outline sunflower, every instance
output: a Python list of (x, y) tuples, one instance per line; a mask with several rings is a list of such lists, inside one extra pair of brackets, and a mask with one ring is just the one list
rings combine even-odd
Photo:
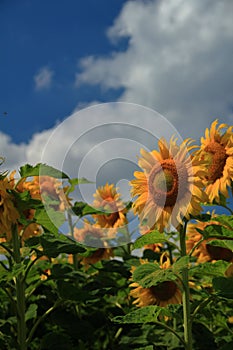
[(85, 266), (86, 269), (91, 265), (103, 260), (107, 260), (114, 256), (113, 251), (113, 249), (109, 248), (98, 248), (97, 250), (93, 252), (87, 257), (85, 257), (81, 258), (81, 264)]
[(91, 224), (87, 221), (85, 221), (83, 227), (81, 228), (74, 227), (74, 230), (73, 235), (75, 240), (82, 244), (95, 247), (103, 247), (104, 245), (103, 238), (105, 234), (104, 230), (99, 227), (96, 226)]
[[(151, 243), (153, 244), (148, 244), (144, 246), (144, 249), (148, 249), (154, 251), (156, 253), (161, 253), (162, 247), (163, 249), (163, 244), (161, 243)], [(139, 231), (141, 235), (143, 235), (147, 234), (151, 232), (151, 230), (148, 226), (144, 225), (143, 225), (139, 227)]]
[(97, 214), (93, 215), (94, 219), (96, 220), (96, 224), (103, 228), (117, 228), (125, 226), (127, 223), (126, 213), (126, 209), (120, 197), (120, 195), (114, 185), (115, 184), (110, 184), (106, 183), (105, 186), (99, 187), (94, 195), (93, 207), (102, 211), (105, 214)]
[(155, 150), (148, 152), (142, 149), (141, 152), (142, 157), (138, 161), (139, 166), (143, 169), (143, 172), (136, 171), (134, 175), (137, 179), (131, 181), (132, 188), (131, 192), (133, 197), (137, 197), (133, 205), (134, 212), (139, 214), (139, 218), (142, 223), (152, 228), (156, 226), (161, 232), (171, 224), (176, 228), (182, 221), (183, 217), (189, 218), (190, 214), (195, 215), (199, 214), (202, 209), (200, 203), (206, 200), (206, 196), (202, 190), (203, 184), (200, 178), (206, 173), (203, 160), (189, 155), (189, 151), (195, 147), (190, 145), (191, 140), (184, 140), (180, 146), (176, 145), (176, 140), (172, 138), (169, 144), (163, 139), (158, 142), (159, 152)]
[(6, 177), (0, 180), (0, 235), (4, 237), (8, 240), (12, 239), (11, 238), (11, 230), (12, 224), (16, 223), (20, 216), (14, 204), (14, 199), (12, 195), (8, 191), (12, 189), (12, 184), (10, 179), (9, 181), (7, 177)]
[[(135, 288), (130, 291), (130, 295), (135, 299), (133, 302), (136, 306), (141, 307), (152, 305), (157, 305), (161, 307), (164, 307), (169, 304), (180, 304), (182, 301), (182, 294), (177, 282), (175, 281), (165, 281), (160, 283), (155, 286), (152, 286), (148, 288), (144, 288), (136, 282), (131, 283), (129, 286)], [(166, 269), (170, 267), (170, 260), (164, 253), (161, 257), (160, 266), (161, 269)], [(141, 260), (142, 265), (148, 262)], [(135, 268), (136, 267), (132, 268), (132, 273)], [(164, 260), (165, 257), (165, 262)]]
[[(233, 126), (229, 126), (226, 124), (220, 124), (217, 128), (218, 120), (215, 120), (211, 125), (210, 129), (207, 128), (205, 132), (205, 137), (201, 137), (201, 144), (199, 153), (201, 157), (205, 158), (209, 160), (210, 165), (208, 169), (208, 173), (205, 178), (206, 192), (209, 197), (210, 202), (217, 201), (218, 203), (220, 199), (219, 195), (220, 193), (225, 197), (229, 197), (228, 189), (233, 179), (233, 136), (232, 132)], [(223, 128), (227, 130), (223, 133)]]
[[(214, 238), (210, 238), (201, 242), (195, 250), (193, 251), (192, 256), (197, 257), (197, 263), (201, 263), (218, 260), (233, 261), (233, 253), (230, 249), (218, 246), (214, 246), (207, 244), (207, 243), (215, 239)], [(203, 237), (198, 231), (198, 229), (203, 230), (208, 226), (213, 224), (216, 225), (220, 225), (220, 223), (214, 220), (214, 215), (213, 220), (209, 222), (203, 222), (189, 223), (187, 226), (187, 239), (186, 243), (187, 253), (189, 253), (193, 248)]]
[(55, 210), (59, 210), (63, 211), (69, 206), (70, 200), (66, 195), (65, 192), (67, 189), (67, 187), (62, 188), (62, 183), (58, 179), (48, 176), (34, 176), (32, 180), (22, 179), (17, 186), (17, 190), (20, 192), (29, 191), (32, 198), (40, 200), (44, 199), (46, 201), (54, 201), (50, 204)]

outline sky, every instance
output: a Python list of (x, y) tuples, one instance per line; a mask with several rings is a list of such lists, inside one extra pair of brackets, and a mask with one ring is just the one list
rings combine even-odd
[[(42, 160), (57, 167), (62, 157), (66, 171), (73, 176), (77, 174), (78, 166), (91, 151), (95, 150), (86, 170), (87, 177), (93, 174), (106, 180), (106, 174), (110, 175), (110, 181), (118, 182), (122, 179), (128, 179), (136, 168), (136, 154), (143, 145), (149, 149), (157, 138), (171, 126), (182, 138), (191, 137), (198, 140), (205, 130), (216, 117), (221, 122), (232, 124), (233, 118), (233, 0), (214, 1), (210, 0), (97, 0), (42, 1), (36, 0), (0, 0), (0, 41), (1, 45), (0, 66), (1, 87), (0, 102), (0, 143), (1, 155), (6, 158), (3, 167), (12, 170), (27, 162), (32, 164)], [(120, 106), (111, 102), (125, 102), (124, 114), (131, 125), (130, 130), (124, 125), (114, 129), (111, 125), (107, 129), (101, 125), (106, 121), (101, 114), (102, 107), (94, 107), (87, 116), (82, 108), (109, 102), (104, 108), (105, 115), (114, 114), (112, 107)], [(91, 115), (99, 116), (100, 128), (94, 133), (87, 128)], [(127, 145), (122, 141), (106, 143), (96, 148), (98, 142), (114, 139), (131, 139)], [(146, 117), (146, 108), (160, 113), (164, 118), (161, 125), (159, 115), (155, 112), (154, 116)], [(130, 158), (126, 161), (132, 172), (127, 170), (122, 152), (126, 155), (130, 149)], [(120, 150), (115, 156), (115, 162), (109, 158), (109, 150)], [(152, 135), (144, 135), (143, 126), (139, 123), (143, 119), (146, 130), (151, 129)], [(72, 123), (64, 121), (74, 112), (78, 112)], [(86, 138), (75, 138), (83, 127)], [(133, 116), (129, 103), (139, 106)], [(48, 141), (54, 138), (54, 131), (56, 135), (56, 146)], [(57, 134), (56, 130), (63, 121), (63, 126)], [(138, 142), (137, 147), (132, 146), (132, 141)], [(104, 175), (104, 168), (109, 169)], [(141, 125), (139, 133), (137, 125)], [(135, 157), (131, 156), (135, 150)]]

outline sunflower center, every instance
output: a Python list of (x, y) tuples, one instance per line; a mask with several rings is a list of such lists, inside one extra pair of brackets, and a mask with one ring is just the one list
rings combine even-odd
[(175, 282), (171, 281), (166, 281), (154, 286), (150, 287), (151, 292), (152, 292), (156, 299), (163, 301), (167, 301), (168, 300), (174, 296), (177, 290), (177, 286)]
[(230, 262), (233, 258), (233, 254), (231, 250), (223, 247), (213, 246), (212, 246), (208, 244), (207, 243), (206, 248), (212, 260), (222, 260)]
[(115, 223), (119, 218), (119, 214), (118, 209), (116, 205), (115, 201), (104, 201), (103, 204), (104, 211), (107, 213), (105, 214), (100, 215), (107, 225), (113, 226)]
[(207, 179), (212, 182), (214, 182), (218, 179), (222, 177), (223, 172), (226, 162), (228, 156), (227, 156), (225, 148), (220, 143), (216, 142), (211, 142), (205, 147), (204, 151), (207, 152), (211, 155), (212, 161), (211, 165), (209, 169), (209, 176), (207, 176)]
[(172, 190), (174, 181), (174, 177), (172, 173), (169, 170), (165, 169), (165, 170), (160, 172), (155, 175), (153, 183), (154, 187), (163, 192), (168, 192)]
[(105, 250), (105, 248), (100, 248), (96, 250), (91, 256), (93, 258), (94, 257), (95, 258), (99, 258), (100, 259), (104, 256)]
[(178, 193), (178, 176), (176, 166), (174, 160), (168, 159), (161, 162), (159, 166), (157, 164), (153, 167), (149, 176), (149, 191), (154, 201), (158, 205), (171, 206), (175, 205)]

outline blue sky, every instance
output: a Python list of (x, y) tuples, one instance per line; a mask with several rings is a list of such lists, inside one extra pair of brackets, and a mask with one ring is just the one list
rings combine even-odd
[[(27, 162), (32, 163), (39, 162), (46, 143), (59, 122), (65, 119), (75, 111), (83, 107), (101, 102), (123, 101), (145, 106), (161, 113), (170, 124), (184, 137), (194, 137), (198, 142), (204, 131), (215, 118), (232, 125), (233, 117), (233, 0), (224, 0), (217, 2), (210, 0), (73, 0), (66, 1), (14, 0), (0, 0), (0, 41), (1, 45), (0, 66), (1, 89), (0, 100), (0, 144), (1, 154), (7, 158), (4, 165), (7, 169), (14, 169)], [(74, 125), (67, 124), (59, 135), (54, 149), (46, 149), (46, 163), (56, 166), (60, 154), (64, 154), (64, 147), (81, 127), (77, 119)], [(77, 144), (78, 152), (69, 153), (71, 158), (66, 161), (69, 167), (80, 162), (87, 152), (96, 145), (94, 141), (113, 137), (114, 133), (103, 131), (84, 141), (83, 145)], [(153, 125), (148, 118), (147, 122), (144, 113), (136, 113), (132, 120), (136, 126), (145, 118), (145, 127), (158, 137), (165, 136), (157, 132), (162, 124)], [(147, 137), (135, 136), (135, 128), (127, 133), (121, 129), (116, 132), (117, 136), (123, 135), (135, 140), (144, 139), (145, 145), (150, 148)], [(108, 150), (95, 153), (94, 161), (98, 164), (103, 164)], [(127, 168), (119, 165), (117, 171), (112, 169), (112, 173), (122, 178), (119, 169)], [(131, 162), (137, 164), (136, 153), (132, 148), (130, 152), (135, 155)], [(83, 120), (82, 127), (88, 126), (88, 121)], [(123, 143), (117, 149), (122, 152)], [(77, 173), (77, 169), (73, 169), (70, 173)], [(125, 145), (123, 150), (127, 153), (128, 149)]]
[[(118, 91), (102, 91), (96, 87), (75, 87), (75, 72), (78, 72), (78, 63), (81, 58), (88, 55), (99, 55), (106, 54), (113, 48), (106, 35), (106, 31), (120, 11), (124, 1), (120, 0), (88, 0), (82, 1), (72, 0), (66, 1), (62, 0), (56, 1), (20, 0), (2, 0), (0, 4), (0, 34), (1, 50), (0, 61), (2, 86), (0, 95), (1, 117), (0, 130), (12, 136), (15, 143), (28, 142), (34, 133), (53, 127), (57, 119), (61, 120), (71, 113), (79, 103), (97, 99), (103, 101), (115, 99)], [(51, 81), (46, 88), (46, 81), (40, 88), (36, 88), (34, 78), (41, 70), (52, 74)], [(7, 117), (1, 116), (4, 111), (8, 113)]]

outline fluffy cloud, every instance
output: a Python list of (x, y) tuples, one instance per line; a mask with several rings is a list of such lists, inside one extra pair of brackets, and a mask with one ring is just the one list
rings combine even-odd
[(134, 171), (138, 169), (137, 164), (137, 158), (141, 148), (148, 149), (154, 148), (157, 141), (163, 136), (168, 139), (175, 134), (179, 139), (179, 135), (171, 124), (160, 115), (154, 112), (153, 110), (129, 103), (110, 103), (106, 104), (98, 104), (78, 111), (73, 114), (62, 122), (50, 129), (33, 135), (29, 143), (18, 145), (14, 144), (7, 135), (1, 133), (0, 144), (2, 155), (6, 155), (6, 161), (3, 165), (0, 170), (12, 170), (17, 169), (25, 163), (34, 164), (41, 162), (46, 163), (63, 171), (72, 177), (85, 177), (94, 182), (94, 184), (81, 186), (80, 191), (83, 199), (88, 202), (92, 202), (92, 196), (96, 189), (96, 186), (102, 185), (106, 182), (118, 184), (125, 196), (129, 196), (129, 192), (125, 189), (128, 180), (132, 179)]
[(108, 31), (109, 39), (115, 44), (122, 39), (128, 39), (127, 49), (123, 51), (115, 51), (105, 57), (87, 57), (81, 60), (80, 65), (82, 71), (76, 75), (76, 84), (98, 84), (106, 88), (124, 88), (124, 92), (119, 100), (137, 103), (153, 108), (169, 119), (184, 136), (197, 137), (212, 120), (217, 117), (222, 121), (231, 123), (232, 111), (233, 69), (232, 63), (233, 55), (233, 23), (232, 19), (233, 7), (233, 2), (229, 0), (215, 2), (208, 0), (199, 1), (195, 0), (156, 0), (152, 1), (131, 1), (127, 2), (113, 25)]
[(19, 145), (14, 144), (9, 136), (1, 132), (0, 133), (0, 146), (1, 152), (0, 156), (6, 159), (0, 168), (0, 171), (7, 170), (13, 170), (17, 168), (23, 164), (25, 162), (26, 158), (26, 153), (27, 145), (23, 143)]
[[(128, 44), (125, 51), (116, 51), (105, 57), (86, 57), (81, 62), (82, 71), (76, 77), (76, 84), (98, 84), (107, 88), (125, 88), (120, 100), (141, 104), (157, 110), (165, 116), (171, 123), (157, 119), (147, 111), (137, 110), (131, 105), (123, 111), (113, 106), (108, 106), (98, 109), (87, 109), (64, 124), (34, 135), (28, 144), (15, 145), (6, 134), (0, 134), (1, 155), (6, 156), (6, 162), (1, 168), (12, 169), (17, 168), (26, 162), (33, 164), (42, 161), (64, 170), (74, 177), (81, 175), (95, 181), (97, 177), (114, 182), (129, 178), (135, 168), (140, 147), (149, 148), (154, 147), (156, 138), (163, 136), (169, 138), (174, 131), (173, 124), (183, 136), (199, 137), (214, 118), (218, 116), (221, 121), (232, 124), (232, 114), (233, 68), (232, 64), (233, 48), (233, 23), (232, 18), (233, 2), (226, 0), (215, 2), (208, 0), (199, 1), (194, 0), (138, 1), (128, 1), (113, 25), (108, 31), (109, 39), (115, 44), (122, 39), (128, 38)], [(35, 78), (36, 89), (49, 87), (54, 73), (44, 66)], [(132, 121), (133, 126), (107, 125), (110, 120), (120, 121), (120, 117), (125, 121)], [(106, 126), (97, 127), (100, 120), (106, 123)], [(82, 161), (83, 173), (79, 174), (79, 166)], [(76, 112), (87, 105), (77, 105)], [(150, 129), (155, 137), (149, 133)], [(125, 160), (129, 163), (126, 167)], [(130, 168), (130, 173), (126, 171)]]
[(50, 68), (46, 67), (42, 67), (34, 77), (35, 89), (39, 91), (40, 90), (48, 89), (51, 86), (54, 73)]

